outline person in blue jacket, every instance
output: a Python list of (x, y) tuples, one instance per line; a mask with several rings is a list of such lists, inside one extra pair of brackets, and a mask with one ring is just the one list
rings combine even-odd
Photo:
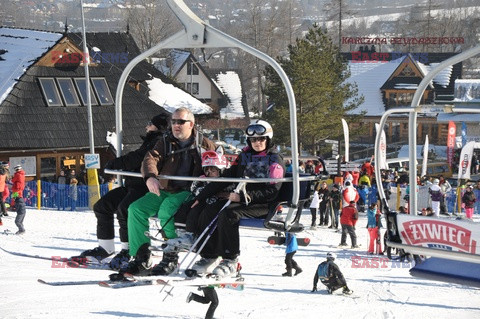
[(292, 269), (296, 269), (294, 274), (295, 276), (301, 273), (302, 269), (299, 267), (297, 263), (293, 258), (294, 255), (298, 249), (298, 245), (296, 236), (292, 233), (286, 232), (286, 238), (285, 242), (286, 248), (286, 255), (285, 260), (286, 268), (286, 272), (281, 275), (283, 276), (287, 276), (291, 277), (292, 275)]

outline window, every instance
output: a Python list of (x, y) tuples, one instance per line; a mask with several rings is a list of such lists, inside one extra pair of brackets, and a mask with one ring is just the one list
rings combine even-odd
[(193, 95), (198, 95), (199, 93), (199, 83), (186, 83), (186, 91)]
[(63, 106), (63, 104), (58, 91), (57, 87), (53, 78), (41, 78), (40, 77), (39, 82), (41, 86), (43, 94), (48, 106)]
[[(85, 107), (87, 105), (87, 101), (86, 86), (85, 78), (75, 78), (74, 80), (77, 88), (80, 94), (81, 99), (82, 103)], [(95, 97), (92, 87), (90, 87), (91, 105), (98, 105), (98, 103)]]
[[(193, 62), (189, 61), (191, 62), (187, 62), (187, 75), (199, 75), (199, 70), (197, 66)], [(193, 72), (192, 74), (192, 70), (193, 68)]]
[(113, 99), (105, 79), (103, 78), (91, 78), (91, 80), (99, 101), (101, 105), (112, 105), (114, 104)]
[(72, 81), (70, 78), (58, 78), (57, 81), (64, 100), (66, 106), (79, 106), (80, 102)]

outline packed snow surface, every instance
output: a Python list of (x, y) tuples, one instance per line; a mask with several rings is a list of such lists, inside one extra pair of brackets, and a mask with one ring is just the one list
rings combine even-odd
[[(311, 237), (311, 245), (300, 248), (294, 258), (303, 269), (303, 273), (293, 277), (283, 277), (285, 247), (268, 245), (266, 239), (273, 232), (263, 230), (241, 229), (241, 262), (246, 285), (244, 292), (225, 289), (217, 289), (220, 303), (215, 314), (215, 318), (256, 318), (260, 319), (297, 318), (386, 318), (480, 318), (480, 289), (442, 282), (430, 281), (411, 277), (408, 271), (411, 264), (397, 264), (383, 260), (373, 264), (371, 257), (366, 254), (367, 236), (365, 216), (361, 216), (356, 228), (361, 250), (338, 249), (340, 234), (331, 229), (323, 228), (302, 232), (298, 237)], [(134, 287), (114, 290), (95, 285), (54, 287), (37, 283), (39, 278), (49, 281), (93, 280), (106, 280), (112, 271), (53, 267), (52, 261), (15, 256), (0, 250), (0, 301), (2, 318), (184, 318), (204, 318), (208, 306), (193, 302), (188, 304), (184, 301), (190, 291), (196, 291), (195, 287), (176, 287), (164, 302), (165, 292), (160, 293), (161, 286)], [(14, 212), (3, 218), (3, 224), (0, 228), (0, 245), (3, 249), (36, 255), (69, 257), (96, 246), (96, 219), (92, 211), (77, 212), (37, 210), (28, 209), (25, 221), (26, 233), (20, 236), (3, 234), (5, 228), (15, 232)], [(353, 296), (328, 295), (322, 284), (318, 284), (319, 292), (311, 293), (314, 274), (317, 266), (331, 250), (338, 254), (337, 263), (345, 275), (349, 286), (354, 292)], [(305, 225), (310, 226), (310, 212), (304, 209), (302, 221)], [(357, 262), (362, 268), (352, 267), (352, 258), (357, 258)], [(117, 240), (117, 251), (121, 245)]]

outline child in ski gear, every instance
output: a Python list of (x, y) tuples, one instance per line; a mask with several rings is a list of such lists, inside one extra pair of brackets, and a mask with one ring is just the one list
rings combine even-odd
[(473, 218), (474, 206), (476, 199), (475, 195), (473, 191), (473, 186), (469, 184), (466, 188), (464, 195), (462, 197), (462, 201), (465, 205), (465, 210), (466, 218), (471, 219)]
[(343, 287), (342, 293), (350, 295), (354, 292), (348, 288), (346, 281), (342, 273), (339, 268), (334, 262), (337, 254), (329, 252), (327, 255), (327, 260), (319, 264), (315, 273), (313, 284), (313, 288), (311, 292), (317, 291), (317, 284), (319, 279), (327, 288), (329, 294), (332, 294), (336, 290)]
[(200, 147), (209, 150), (215, 150), (215, 145), (210, 140), (197, 134), (195, 127), (195, 119), (193, 114), (187, 107), (180, 107), (174, 111), (171, 117), (171, 126), (163, 139), (159, 139), (154, 148), (147, 152), (141, 166), (141, 171), (149, 192), (128, 206), (128, 228), (129, 254), (136, 257), (125, 268), (121, 269), (119, 273), (165, 275), (170, 274), (176, 267), (178, 260), (178, 252), (164, 253), (161, 262), (152, 268), (151, 254), (149, 250), (150, 240), (145, 234), (149, 227), (149, 217), (157, 215), (167, 238), (176, 238), (174, 222), (165, 223), (191, 195), (190, 190), (191, 182), (178, 180), (158, 179), (158, 175), (188, 176), (200, 176), (202, 172)]
[[(197, 196), (197, 200), (201, 202), (214, 194), (227, 191), (225, 199), (206, 207), (202, 213), (199, 225), (204, 229), (209, 225), (212, 220), (218, 216), (217, 228), (214, 232), (218, 236), (216, 242), (212, 241), (213, 236), (205, 245), (202, 254), (208, 254), (210, 258), (221, 256), (224, 260), (211, 272), (218, 277), (224, 277), (229, 276), (236, 272), (240, 250), (239, 222), (242, 217), (255, 218), (260, 218), (267, 215), (270, 202), (275, 200), (282, 184), (281, 182), (255, 183), (247, 183), (245, 191), (239, 194), (227, 190), (232, 184), (212, 182), (206, 186), (202, 192)], [(272, 142), (273, 130), (270, 124), (262, 120), (256, 120), (247, 127), (246, 132), (248, 145), (243, 149), (229, 169), (225, 170), (222, 176), (227, 177), (274, 178), (283, 178), (285, 170), (283, 159)], [(218, 213), (229, 199), (231, 204)], [(246, 198), (251, 199), (247, 207)]]
[[(11, 181), (12, 183), (11, 193), (17, 193), (19, 198), (23, 198), (23, 193), (25, 186), (25, 172), (21, 166), (22, 165), (16, 165), (14, 168), (15, 173)], [(11, 206), (15, 206), (15, 199), (12, 195), (12, 202)]]
[[(116, 187), (109, 191), (94, 204), (93, 209), (96, 219), (96, 233), (98, 241), (98, 246), (92, 249), (85, 250), (79, 255), (71, 258), (81, 263), (91, 259), (100, 261), (112, 255), (115, 251), (114, 236), (115, 238), (115, 214), (118, 221), (119, 229), (119, 236), (121, 244), (121, 250), (113, 257), (109, 263), (110, 267), (115, 270), (119, 270), (122, 266), (130, 261), (127, 219), (128, 219), (128, 209), (129, 205), (146, 194), (148, 189), (143, 178), (126, 176), (124, 186)], [(168, 125), (168, 116), (165, 112), (155, 116), (149, 121), (145, 127), (145, 135), (140, 137), (143, 142), (139, 148), (109, 161), (105, 164), (104, 168), (108, 169), (121, 170), (133, 172), (140, 172), (141, 165), (146, 153), (153, 148), (162, 136)]]
[(381, 249), (380, 238), (381, 218), (381, 214), (376, 203), (371, 204), (367, 212), (367, 216), (368, 220), (367, 224), (367, 228), (369, 235), (369, 239), (368, 254), (374, 254), (375, 242), (379, 245), (377, 250), (379, 254), (382, 250)]
[(310, 209), (312, 217), (311, 224), (311, 229), (315, 229), (316, 227), (316, 218), (317, 214), (320, 204), (321, 200), (318, 193), (318, 192), (317, 188), (312, 196), (311, 204), (310, 205)]
[(297, 262), (293, 259), (293, 257), (298, 249), (297, 239), (295, 234), (294, 233), (286, 232), (286, 237), (285, 241), (286, 249), (286, 255), (285, 260), (286, 268), (286, 272), (281, 275), (283, 276), (287, 276), (291, 277), (292, 275), (292, 268), (296, 270), (294, 274), (295, 276), (301, 273), (302, 269), (298, 266)]
[[(181, 229), (176, 230), (178, 237), (167, 241), (167, 247), (163, 250), (167, 253), (175, 249), (189, 249), (194, 242), (194, 238), (200, 234), (202, 230), (197, 229), (198, 221), (201, 213), (207, 204), (213, 204), (219, 199), (215, 195), (206, 199), (205, 202), (199, 204), (192, 208), (193, 201), (189, 201), (184, 204), (175, 215), (175, 223), (185, 223), (185, 230)], [(202, 150), (202, 166), (204, 173), (201, 177), (207, 178), (211, 177), (215, 178), (220, 176), (221, 172), (228, 167), (228, 161), (224, 154), (223, 148), (220, 146), (214, 151), (208, 151)], [(209, 182), (207, 181), (194, 181), (191, 186), (190, 190), (193, 196), (197, 196)]]
[(347, 232), (350, 236), (352, 248), (358, 248), (357, 241), (357, 237), (355, 231), (355, 226), (358, 219), (358, 212), (355, 206), (356, 206), (355, 202), (351, 201), (349, 205), (343, 208), (340, 217), (340, 221), (342, 228), (341, 242), (339, 246), (347, 246), (346, 240)]
[(192, 292), (191, 291), (187, 297), (186, 302), (188, 303), (193, 300), (194, 301), (204, 304), (206, 304), (210, 303), (210, 305), (208, 309), (206, 314), (205, 319), (212, 319), (215, 311), (218, 306), (219, 302), (217, 293), (216, 292), (214, 287), (204, 286), (206, 287), (199, 287), (198, 290), (202, 290), (204, 294), (204, 296), (199, 295)]
[(15, 219), (15, 223), (19, 230), (15, 233), (18, 235), (24, 234), (25, 233), (25, 229), (23, 223), (26, 213), (26, 208), (25, 203), (23, 198), (19, 196), (18, 192), (14, 192), (13, 194), (12, 192), (12, 199), (14, 199), (16, 208), (17, 215)]

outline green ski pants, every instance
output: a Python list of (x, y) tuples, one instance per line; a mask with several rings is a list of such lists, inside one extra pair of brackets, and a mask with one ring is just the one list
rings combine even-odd
[(191, 194), (189, 191), (183, 191), (176, 193), (171, 193), (161, 190), (159, 196), (153, 193), (149, 192), (141, 198), (129, 205), (128, 212), (128, 227), (129, 249), (131, 256), (135, 256), (140, 246), (146, 243), (150, 244), (150, 239), (143, 234), (149, 230), (149, 217), (156, 215), (160, 221), (162, 227), (168, 239), (175, 238), (177, 237), (175, 230), (174, 221), (173, 217), (166, 225), (167, 220), (175, 213), (181, 205)]

